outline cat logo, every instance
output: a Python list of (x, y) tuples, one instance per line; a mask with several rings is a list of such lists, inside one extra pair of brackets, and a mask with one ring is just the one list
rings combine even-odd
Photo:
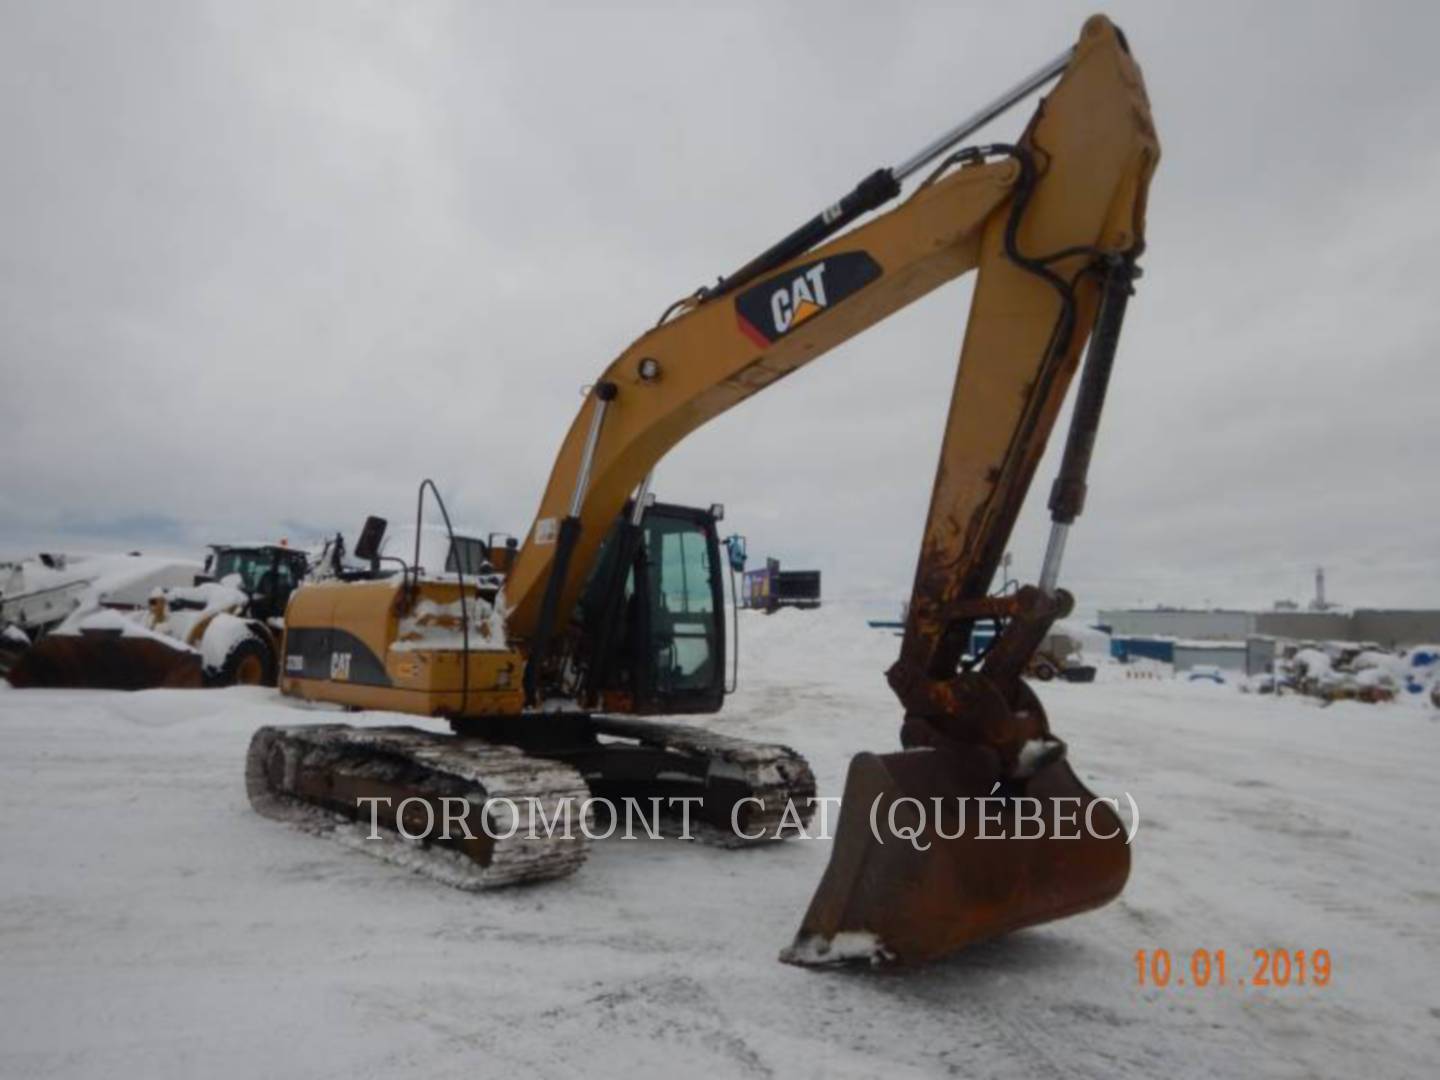
[(771, 309), (774, 325), (779, 332), (783, 333), (819, 313), (827, 304), (824, 283), (825, 262), (820, 262), (794, 278), (788, 286), (782, 284), (771, 296)]
[(865, 252), (845, 252), (793, 268), (784, 274), (757, 285), (738, 296), (736, 302), (739, 330), (757, 346), (765, 348), (880, 277), (882, 272), (878, 264)]

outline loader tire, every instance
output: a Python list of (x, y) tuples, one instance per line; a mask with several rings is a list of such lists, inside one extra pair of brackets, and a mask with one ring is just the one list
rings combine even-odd
[(1049, 662), (1045, 660), (1039, 660), (1032, 666), (1031, 673), (1038, 680), (1044, 682), (1052, 681), (1057, 676), (1057, 669)]
[(258, 634), (253, 631), (234, 645), (227, 655), (215, 680), (217, 686), (248, 685), (274, 686), (277, 682), (276, 671), (276, 658), (271, 644)]

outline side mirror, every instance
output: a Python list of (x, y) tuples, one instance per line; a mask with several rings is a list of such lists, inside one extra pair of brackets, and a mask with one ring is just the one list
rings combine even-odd
[(354, 551), (356, 557), (374, 564), (378, 562), (381, 543), (384, 537), (388, 523), (386, 519), (371, 515), (367, 517)]

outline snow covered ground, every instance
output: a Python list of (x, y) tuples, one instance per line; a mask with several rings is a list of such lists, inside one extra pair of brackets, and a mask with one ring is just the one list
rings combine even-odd
[[(1143, 813), (1131, 883), (1120, 900), (1099, 912), (1030, 930), (909, 974), (815, 973), (778, 964), (828, 856), (819, 839), (734, 853), (672, 841), (598, 842), (580, 874), (561, 882), (478, 896), (459, 892), (256, 816), (246, 805), (241, 768), (249, 733), (259, 724), (303, 718), (272, 693), (254, 690), (117, 692), (0, 691), (0, 1076), (140, 1077), (608, 1075), (1098, 1077), (1430, 1075), (1440, 1052), (1440, 852), (1432, 822), (1440, 714), (1421, 708), (1258, 698), (1208, 684), (1130, 680), (1108, 667), (1094, 686), (1046, 685), (1040, 691), (1080, 773), (1101, 793), (1132, 792)], [(882, 677), (897, 640), (842, 609), (743, 618), (742, 690), (713, 723), (728, 732), (791, 743), (812, 758), (824, 794), (837, 794), (852, 751), (893, 748), (898, 715)], [(1228, 950), (1230, 986), (1137, 988), (1136, 949)], [(1254, 948), (1329, 949), (1335, 964), (1329, 987), (1240, 987)]]

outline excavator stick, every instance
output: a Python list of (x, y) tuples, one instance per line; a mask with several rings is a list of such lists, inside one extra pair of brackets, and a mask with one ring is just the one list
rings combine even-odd
[(201, 656), (197, 651), (151, 638), (103, 632), (72, 635), (51, 634), (41, 639), (19, 656), (5, 677), (16, 688), (110, 689), (131, 691), (153, 688), (198, 688), (204, 685)]
[[(1041, 106), (1018, 145), (982, 148), (1016, 158), (1023, 170), (1014, 195), (986, 226), (977, 283), (899, 657), (887, 676), (905, 710), (901, 753), (859, 755), (851, 762), (830, 862), (794, 942), (781, 958), (796, 964), (924, 962), (980, 940), (1101, 906), (1123, 889), (1130, 863), (1126, 834), (1112, 803), (1099, 799), (1078, 780), (1023, 674), (1056, 620), (1070, 613), (1074, 600), (1056, 585), (1068, 530), (1082, 509), (1088, 467), (1143, 238), (1145, 195), (1159, 153), (1138, 68), (1117, 28), (1099, 16), (1089, 21), (1058, 86)], [(1038, 585), (997, 597), (987, 594), (1088, 338), (1089, 346), (1061, 466), (1049, 497), (1052, 531)], [(968, 655), (973, 627), (983, 619), (1000, 629), (979, 658)]]
[[(1052, 735), (1042, 705), (1021, 677), (1054, 622), (1073, 608), (1071, 595), (1053, 587), (1065, 533), (1077, 512), (1131, 278), (1124, 272), (1111, 276), (1088, 358), (1062, 466), (1052, 493), (1052, 541), (1041, 576), (1052, 588), (1026, 586), (1013, 595), (944, 601), (938, 594), (947, 579), (922, 555), (915, 596), (949, 618), (940, 632), (927, 631), (913, 599), (906, 646), (888, 678), (908, 712), (900, 735), (906, 751), (884, 755), (860, 754), (850, 765), (830, 863), (784, 961), (802, 965), (920, 963), (973, 943), (1100, 906), (1120, 894), (1131, 862), (1126, 834), (1112, 803), (1099, 799), (1079, 780), (1065, 759), (1066, 745)], [(1003, 627), (978, 665), (941, 679), (961, 659), (946, 650), (979, 616), (1003, 621)]]

